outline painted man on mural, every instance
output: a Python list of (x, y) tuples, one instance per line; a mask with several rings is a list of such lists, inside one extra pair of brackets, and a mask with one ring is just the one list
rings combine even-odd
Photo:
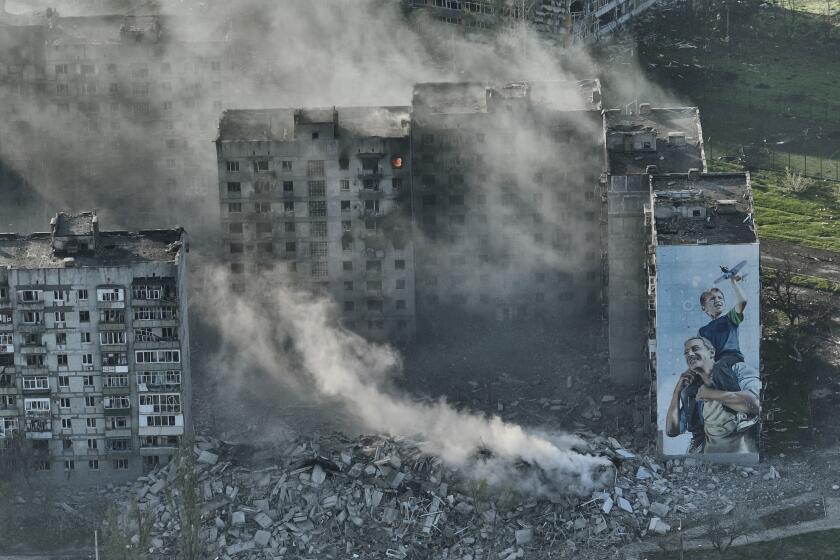
[[(666, 435), (673, 437), (687, 432), (693, 436), (687, 452), (692, 453), (703, 452), (707, 453), (755, 451), (757, 446), (756, 425), (758, 421), (760, 382), (758, 373), (744, 362), (738, 338), (738, 327), (743, 321), (747, 300), (739, 284), (743, 278), (735, 272), (724, 269), (724, 274), (718, 281), (729, 279), (736, 297), (736, 304), (725, 313), (725, 296), (717, 286), (703, 292), (700, 297), (700, 307), (711, 320), (699, 330), (698, 335), (685, 341), (684, 354), (688, 368), (677, 381), (669, 408), (666, 423)], [(735, 269), (741, 268), (744, 263), (740, 263)]]

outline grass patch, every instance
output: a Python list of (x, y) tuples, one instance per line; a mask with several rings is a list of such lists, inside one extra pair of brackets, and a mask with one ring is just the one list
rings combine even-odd
[(782, 187), (783, 173), (775, 172), (757, 172), (752, 174), (753, 193), (755, 202), (756, 216), (760, 237), (779, 239), (817, 248), (840, 252), (840, 205), (839, 186), (829, 182), (818, 181), (805, 193), (786, 193)]
[[(688, 560), (718, 560), (722, 559), (755, 560), (837, 560), (840, 547), (840, 529), (827, 531), (814, 532), (776, 540), (748, 545), (733, 547), (722, 556), (714, 551), (686, 551), (684, 558)], [(679, 557), (679, 552), (657, 552), (646, 555), (649, 560), (672, 560)]]
[[(700, 107), (709, 158), (746, 153), (762, 167), (782, 170), (787, 167), (828, 178), (840, 179), (840, 69), (840, 27), (836, 26), (840, 15), (829, 21), (825, 16), (825, 2), (779, 2), (774, 6), (758, 0), (729, 2), (728, 17), (720, 2), (703, 2), (695, 13), (688, 2), (671, 9), (654, 10), (653, 19), (636, 29), (641, 62), (651, 80), (676, 94), (680, 99)], [(793, 4), (796, 11), (785, 9)]]
[[(837, 294), (840, 294), (840, 283), (823, 278), (808, 275), (796, 274), (791, 276), (791, 284), (795, 286)], [(775, 269), (771, 267), (762, 266), (762, 276), (769, 276)]]

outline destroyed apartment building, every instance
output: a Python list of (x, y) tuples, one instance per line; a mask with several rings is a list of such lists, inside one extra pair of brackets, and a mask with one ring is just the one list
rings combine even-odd
[(132, 479), (156, 465), (167, 463), (177, 449), (181, 436), (191, 431), (189, 342), (187, 317), (186, 238), (184, 230), (101, 231), (96, 213), (87, 212), (76, 215), (58, 213), (50, 223), (51, 232), (25, 235), (0, 234), (0, 446), (7, 452), (22, 453), (46, 477), (59, 481), (71, 478), (83, 483)]
[(232, 289), (237, 292), (245, 291), (247, 278), (256, 273), (277, 274), (291, 283), (330, 296), (339, 303), (343, 326), (377, 337), (406, 338), (415, 334), (414, 257), (409, 210), (411, 166), (409, 141), (410, 107), (372, 107), (366, 108), (286, 109), (224, 112), (217, 142), (223, 247), (233, 279)]
[(645, 205), (650, 199), (649, 175), (706, 170), (698, 108), (653, 108), (647, 103), (632, 103), (619, 110), (602, 111), (600, 83), (595, 79), (576, 82), (434, 83), (415, 85), (411, 107), (246, 110), (223, 113), (217, 143), (224, 257), (233, 273), (232, 289), (245, 290), (249, 274), (272, 271), (276, 278), (329, 293), (337, 303), (346, 326), (376, 340), (398, 337), (458, 323), (456, 319), (546, 321), (568, 325), (573, 319), (581, 332), (599, 336), (608, 323), (612, 378), (622, 383), (644, 380), (647, 369), (647, 322)]
[(544, 35), (559, 40), (566, 46), (595, 41), (619, 29), (645, 10), (655, 4), (657, 0), (400, 0), (408, 7), (426, 10), (435, 20), (476, 30), (495, 29), (513, 26), (518, 23), (525, 23)]

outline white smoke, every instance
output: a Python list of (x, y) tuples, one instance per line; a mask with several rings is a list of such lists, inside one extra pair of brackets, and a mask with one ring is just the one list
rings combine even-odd
[(420, 438), (422, 451), (441, 458), (448, 466), (460, 469), (468, 478), (485, 480), (492, 486), (509, 486), (527, 495), (550, 496), (584, 493), (601, 484), (610, 464), (607, 460), (577, 452), (586, 444), (575, 436), (528, 429), (504, 421), (500, 418), (459, 411), (443, 400), (431, 404), (414, 402), (390, 388), (389, 381), (400, 372), (401, 358), (392, 347), (371, 342), (337, 326), (337, 313), (331, 300), (265, 283), (258, 298), (229, 293), (230, 278), (222, 268), (208, 274), (207, 295), (201, 301), (215, 303), (201, 307), (206, 320), (217, 325), (223, 338), (219, 359), (214, 361), (223, 365), (231, 383), (248, 369), (257, 368), (303, 391), (314, 391), (331, 400), (339, 400), (368, 429), (383, 433)]

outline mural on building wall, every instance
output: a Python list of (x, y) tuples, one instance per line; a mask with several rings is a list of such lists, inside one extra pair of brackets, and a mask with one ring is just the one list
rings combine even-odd
[(736, 453), (758, 453), (760, 406), (759, 346), (760, 342), (759, 297), (759, 252), (757, 243), (736, 245), (681, 245), (659, 246), (656, 251), (657, 278), (656, 291), (656, 365), (658, 397), (658, 427), (662, 434), (662, 450), (665, 455)]

